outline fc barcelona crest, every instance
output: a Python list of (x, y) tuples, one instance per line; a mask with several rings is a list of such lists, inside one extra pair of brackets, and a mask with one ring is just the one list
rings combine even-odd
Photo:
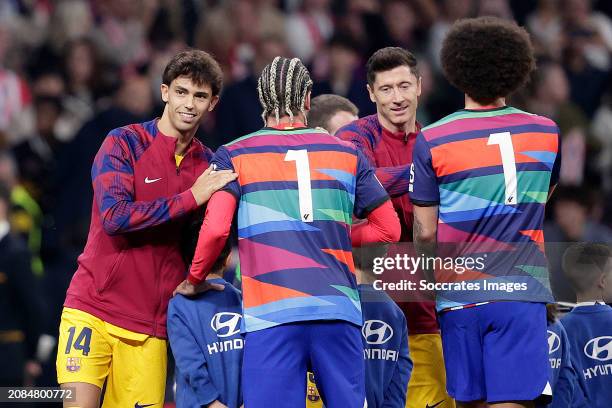
[(76, 372), (80, 370), (81, 366), (81, 358), (77, 357), (68, 357), (66, 367), (67, 371), (72, 372)]

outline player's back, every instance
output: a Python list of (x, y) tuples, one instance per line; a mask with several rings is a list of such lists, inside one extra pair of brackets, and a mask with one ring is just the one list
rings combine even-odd
[(254, 331), (290, 322), (313, 320), (344, 320), (361, 326), (361, 315), (351, 253), (350, 228), (353, 214), (362, 217), (387, 199), (386, 194), (365, 162), (352, 144), (340, 140), (324, 132), (307, 128), (265, 128), (220, 148), (214, 161), (220, 168), (233, 168), (240, 176), (227, 189), (239, 198), (238, 211), (238, 231), (246, 331)]
[[(544, 241), (543, 232), (544, 211), (550, 187), (558, 178), (559, 156), (559, 138), (556, 124), (548, 119), (507, 106), (483, 111), (461, 110), (423, 129), (421, 138), (425, 139), (415, 145), (415, 155), (431, 162), (431, 170), (415, 168), (416, 176), (414, 180), (412, 201), (418, 204), (421, 200), (439, 205), (438, 242), (455, 255), (485, 256), (478, 265), (485, 265), (477, 271), (466, 275), (461, 279), (476, 280), (513, 277), (510, 282), (527, 285), (527, 291), (521, 289), (507, 294), (478, 291), (481, 298), (475, 297), (470, 300), (477, 301), (497, 299), (543, 301), (551, 300), (543, 246)], [(458, 302), (446, 302), (438, 307), (447, 307), (468, 302), (452, 299)], [(431, 184), (418, 178), (433, 179)]]

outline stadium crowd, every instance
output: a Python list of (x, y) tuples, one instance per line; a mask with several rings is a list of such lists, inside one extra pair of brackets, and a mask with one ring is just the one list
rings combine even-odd
[[(65, 295), (88, 234), (93, 193), (91, 178), (91, 164), (109, 130), (160, 116), (164, 106), (158, 92), (164, 68), (173, 55), (189, 46), (213, 54), (223, 70), (223, 88), (217, 108), (205, 117), (196, 135), (211, 150), (262, 127), (261, 107), (257, 92), (257, 77), (276, 55), (297, 56), (308, 67), (314, 83), (311, 95), (334, 94), (348, 98), (358, 109), (360, 118), (377, 112), (367, 92), (366, 61), (376, 50), (389, 46), (403, 47), (416, 55), (422, 80), (417, 113), (417, 121), (425, 126), (463, 107), (464, 96), (443, 77), (439, 59), (443, 39), (454, 21), (466, 17), (493, 16), (516, 21), (528, 30), (536, 50), (537, 68), (528, 84), (509, 99), (512, 106), (553, 119), (560, 128), (563, 156), (558, 190), (548, 208), (545, 234), (549, 247), (552, 283), (557, 300), (576, 302), (576, 296), (561, 270), (561, 256), (571, 242), (594, 241), (612, 244), (612, 8), (611, 2), (582, 0), (542, 0), (531, 2), (504, 0), (132, 0), (2, 0), (0, 4), (0, 196), (10, 197), (10, 229), (27, 243), (28, 251), (19, 249), (14, 269), (25, 270), (13, 295), (22, 302), (18, 310), (0, 311), (14, 316), (15, 329), (24, 329), (27, 336), (23, 350), (0, 346), (4, 366), (0, 373), (0, 384), (56, 385), (54, 347)], [(17, 262), (26, 256), (31, 258), (26, 266)]]

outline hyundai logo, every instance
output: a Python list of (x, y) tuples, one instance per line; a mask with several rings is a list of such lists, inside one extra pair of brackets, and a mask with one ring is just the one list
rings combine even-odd
[(593, 338), (585, 345), (584, 350), (585, 355), (593, 359), (601, 361), (607, 361), (612, 359), (612, 336), (603, 336), (601, 337)]
[(549, 354), (551, 354), (559, 350), (561, 344), (560, 337), (555, 333), (549, 330), (547, 331), (548, 335), (548, 344)]
[(362, 334), (367, 343), (371, 345), (377, 345), (384, 344), (392, 338), (394, 332), (391, 326), (385, 322), (380, 320), (366, 320), (362, 328)]
[(218, 337), (228, 337), (234, 335), (240, 331), (240, 323), (241, 315), (236, 313), (226, 312), (221, 312), (216, 314), (215, 314), (211, 320), (211, 328), (216, 332)]

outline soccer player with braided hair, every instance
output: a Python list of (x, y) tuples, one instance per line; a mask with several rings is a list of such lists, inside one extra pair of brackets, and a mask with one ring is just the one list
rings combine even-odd
[[(352, 247), (371, 242), (396, 242), (399, 238), (399, 221), (386, 192), (361, 154), (350, 142), (341, 141), (324, 131), (307, 128), (306, 121), (312, 84), (308, 71), (298, 58), (276, 57), (262, 72), (257, 84), (265, 127), (221, 147), (212, 160), (219, 170), (235, 169), (239, 178), (212, 197), (207, 210), (189, 276), (177, 289), (178, 293), (191, 296), (210, 270), (229, 233), (234, 211), (238, 207), (238, 242), (242, 276), (244, 326), (246, 333), (243, 366), (243, 390), (245, 407), (304, 407), (306, 396), (305, 378), (308, 367), (314, 372), (325, 405), (330, 408), (363, 408), (365, 399), (365, 373), (361, 332), (362, 317), (351, 251)], [(351, 230), (352, 216), (369, 219)]]

